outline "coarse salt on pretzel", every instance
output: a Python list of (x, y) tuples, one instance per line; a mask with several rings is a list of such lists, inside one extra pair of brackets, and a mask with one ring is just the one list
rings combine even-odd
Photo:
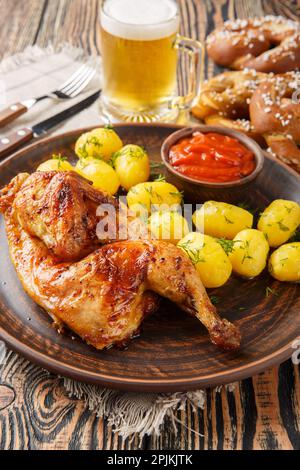
[(292, 165), (295, 169), (300, 170), (300, 150), (297, 145), (300, 145), (300, 103), (299, 99), (300, 81), (300, 72), (290, 72), (286, 74), (273, 77), (262, 82), (254, 92), (250, 104), (250, 117), (255, 132), (263, 135), (271, 151), (286, 163)]
[(217, 64), (237, 70), (241, 70), (245, 68), (249, 68), (266, 73), (272, 72), (277, 73), (283, 73), (300, 68), (300, 23), (280, 16), (265, 16), (267, 17), (244, 20), (239, 19), (225, 22), (223, 26), (212, 32), (208, 37), (206, 42), (208, 54)]
[(253, 131), (252, 126), (249, 120), (249, 106), (251, 98), (260, 81), (265, 79), (268, 75), (251, 70), (245, 70), (241, 72), (233, 71), (225, 72), (213, 78), (205, 83), (202, 90), (197, 104), (193, 107), (192, 112), (195, 117), (204, 121), (208, 125), (232, 128), (246, 134), (263, 145), (264, 140), (261, 136)]
[(228, 71), (216, 76), (209, 80), (203, 85), (199, 99), (197, 104), (193, 107), (192, 111), (195, 116), (200, 119), (204, 119), (209, 116), (217, 113), (228, 118), (237, 118), (242, 117), (248, 113), (249, 103), (254, 91), (260, 82), (268, 76), (253, 70), (245, 70), (241, 72), (233, 71)]
[(237, 120), (222, 117), (222, 116), (216, 114), (209, 116), (205, 119), (205, 123), (210, 126), (227, 128), (235, 130), (243, 133), (254, 140), (259, 144), (263, 146), (265, 142), (264, 137), (258, 133), (254, 131), (253, 127), (249, 119), (235, 119)]

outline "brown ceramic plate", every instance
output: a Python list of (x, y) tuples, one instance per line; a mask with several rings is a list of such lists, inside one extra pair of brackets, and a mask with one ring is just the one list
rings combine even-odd
[[(292, 343), (300, 333), (300, 285), (276, 282), (266, 273), (251, 281), (244, 281), (234, 277), (222, 288), (209, 292), (219, 298), (218, 308), (221, 314), (240, 326), (243, 336), (242, 350), (237, 354), (225, 353), (215, 348), (210, 342), (206, 331), (198, 321), (181, 312), (173, 304), (163, 301), (160, 311), (145, 321), (140, 337), (132, 341), (127, 350), (97, 351), (79, 339), (72, 340), (70, 336), (59, 335), (51, 326), (51, 319), (23, 291), (9, 258), (2, 218), (0, 224), (0, 337), (12, 348), (47, 369), (72, 378), (113, 388), (136, 391), (173, 391), (188, 390), (228, 383), (248, 377), (288, 358), (292, 352)], [(300, 201), (300, 177), (285, 166), (267, 157), (263, 171), (252, 185), (247, 200), (240, 201), (260, 210), (273, 199), (284, 198)], [(78, 131), (41, 141), (15, 154), (0, 165), (0, 186), (4, 185), (18, 172), (33, 170), (53, 153), (61, 152), (71, 157), (75, 140), (84, 131)], [(160, 147), (164, 139), (179, 127), (160, 125), (120, 125), (117, 129), (125, 143), (137, 143), (145, 146), (154, 160), (160, 160)], [(266, 295), (267, 286), (275, 291), (276, 295)]]

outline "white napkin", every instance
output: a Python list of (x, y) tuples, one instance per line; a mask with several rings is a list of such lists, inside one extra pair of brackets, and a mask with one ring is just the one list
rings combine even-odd
[[(46, 49), (41, 49), (35, 46), (27, 48), (23, 53), (5, 59), (0, 65), (0, 108), (4, 108), (14, 103), (43, 95), (55, 90), (63, 84), (83, 63), (87, 63), (97, 69), (97, 73), (84, 92), (74, 99), (70, 100), (47, 99), (36, 104), (32, 109), (12, 123), (5, 127), (0, 129), (0, 138), (12, 130), (21, 127), (30, 126), (43, 120), (82, 100), (94, 92), (101, 88), (101, 57), (86, 57), (82, 50), (73, 48), (68, 45), (64, 45), (56, 53), (51, 46)], [(99, 100), (91, 106), (60, 125), (51, 131), (52, 135), (75, 129), (90, 126), (101, 125)]]

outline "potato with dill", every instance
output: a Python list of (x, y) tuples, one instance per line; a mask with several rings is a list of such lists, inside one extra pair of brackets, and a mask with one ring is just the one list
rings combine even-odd
[(116, 171), (119, 177), (121, 185), (124, 188), (128, 191), (132, 187), (140, 183), (144, 183), (149, 179), (150, 173), (150, 163), (148, 155), (145, 149), (137, 145), (130, 144), (125, 146), (120, 150), (113, 155), (113, 164)]
[(54, 154), (51, 159), (47, 160), (38, 166), (37, 171), (42, 171), (46, 172), (51, 171), (75, 171), (74, 167), (68, 162), (67, 158), (58, 153), (58, 155)]
[(106, 126), (107, 127), (99, 128), (95, 129), (87, 133), (82, 134), (77, 141), (75, 147), (75, 152), (77, 156), (81, 159), (89, 158), (89, 157), (101, 159), (108, 162), (112, 158), (113, 154), (117, 152), (121, 149), (123, 145), (122, 141), (112, 127)]
[(287, 282), (300, 282), (300, 242), (296, 242), (283, 245), (273, 252), (269, 260), (269, 271), (272, 276), (276, 279), (280, 281)]
[(259, 219), (257, 228), (262, 232), (263, 232), (270, 246), (275, 248), (285, 243), (290, 239), (300, 224), (300, 205), (293, 201), (279, 199), (274, 201), (264, 210)]
[(243, 277), (248, 278), (253, 278), (259, 275), (266, 267), (269, 250), (269, 245), (263, 233), (255, 229), (245, 229), (237, 234), (233, 241), (233, 246), (232, 250), (228, 255), (233, 268), (233, 271)]
[(178, 210), (183, 200), (183, 196), (174, 185), (163, 181), (155, 181), (153, 182), (147, 182), (138, 184), (130, 189), (127, 195), (127, 202), (130, 209), (136, 213), (145, 212), (149, 214), (151, 213), (151, 206), (155, 206), (159, 211)]
[(199, 231), (203, 232), (208, 235), (218, 238), (223, 238), (232, 239), (242, 230), (252, 228), (253, 222), (253, 215), (245, 209), (228, 203), (212, 201), (207, 201), (202, 206), (202, 207), (193, 214), (193, 222)]
[(226, 283), (230, 277), (232, 271), (232, 267), (228, 257), (220, 244), (213, 237), (196, 232), (190, 233), (179, 242), (177, 246), (184, 251), (186, 255), (190, 258), (201, 278), (203, 285), (207, 288), (215, 288), (220, 287)]
[(182, 215), (177, 212), (173, 211), (169, 211), (163, 212), (158, 211), (158, 212), (153, 213), (149, 219), (149, 226), (152, 236), (156, 239), (167, 241), (171, 243), (176, 244), (189, 232), (189, 227), (186, 219)]
[(75, 168), (76, 172), (87, 179), (91, 181), (96, 189), (102, 190), (110, 194), (110, 195), (114, 195), (119, 189), (120, 183), (118, 176), (113, 168), (107, 163), (102, 160), (94, 158), (89, 157), (84, 159), (78, 160)]

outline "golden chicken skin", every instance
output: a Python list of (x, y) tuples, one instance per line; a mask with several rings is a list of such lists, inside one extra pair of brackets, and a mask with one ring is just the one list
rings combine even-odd
[(19, 175), (5, 188), (0, 193), (0, 210), (4, 215), (11, 258), (24, 289), (35, 302), (45, 309), (58, 325), (65, 325), (89, 344), (98, 349), (102, 349), (126, 342), (135, 335), (145, 317), (157, 308), (159, 295), (176, 303), (181, 309), (194, 316), (206, 327), (213, 343), (222, 349), (232, 351), (239, 349), (241, 336), (238, 328), (225, 319), (220, 318), (211, 302), (191, 261), (173, 244), (161, 241), (141, 240), (114, 241), (99, 247), (95, 232), (95, 205), (107, 200), (107, 195), (90, 187), (85, 181), (68, 173), (60, 173), (59, 178), (55, 172), (45, 173), (39, 172), (30, 176), (23, 174)]

